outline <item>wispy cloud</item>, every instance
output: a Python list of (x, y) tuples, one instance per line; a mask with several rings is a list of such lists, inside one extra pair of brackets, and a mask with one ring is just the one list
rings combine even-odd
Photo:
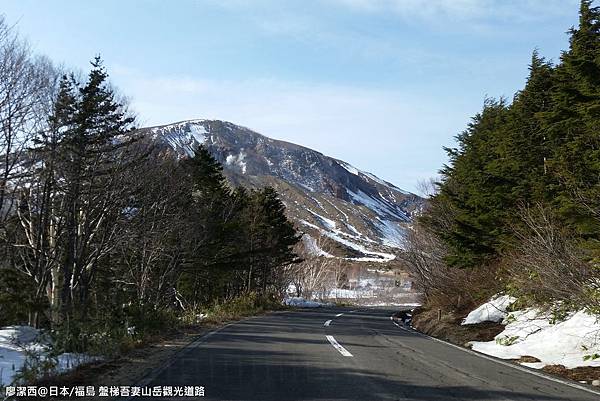
[[(444, 49), (432, 49), (423, 42), (421, 33), (432, 34), (463, 34), (476, 35), (489, 40), (515, 39), (525, 32), (546, 29), (548, 22), (569, 15), (575, 15), (579, 0), (302, 0), (298, 1), (260, 0), (249, 2), (238, 0), (210, 0), (214, 6), (242, 16), (264, 34), (307, 43), (314, 46), (334, 49), (367, 60), (377, 59), (403, 64), (413, 62), (420, 65), (427, 65), (452, 56), (444, 54)], [(560, 26), (562, 33), (569, 26)], [(531, 49), (540, 44), (532, 42)], [(452, 61), (460, 63), (460, 56)], [(355, 21), (365, 20), (364, 25)]]
[[(314, 11), (319, 9), (321, 5), (328, 5), (348, 10), (374, 14), (396, 15), (405, 19), (433, 22), (442, 19), (461, 21), (507, 20), (524, 22), (544, 18), (560, 16), (577, 8), (580, 0), (309, 0), (280, 2), (279, 0), (258, 0), (251, 2), (239, 0), (211, 0), (213, 4), (231, 11), (240, 11), (249, 12), (254, 15), (272, 16), (279, 15), (284, 20), (272, 19), (265, 20), (265, 28), (276, 26), (283, 29), (284, 23), (279, 27), (278, 22), (290, 23), (293, 16), (301, 18), (308, 15), (314, 15)], [(470, 29), (467, 25), (462, 29)], [(294, 28), (295, 22), (290, 27)]]
[[(415, 182), (434, 176), (444, 156), (439, 143), (451, 143), (451, 137), (459, 132), (472, 108), (458, 102), (440, 108), (439, 99), (430, 99), (409, 93), (344, 86), (268, 80), (224, 81), (200, 80), (191, 77), (175, 76), (147, 76), (127, 68), (117, 66), (113, 69), (115, 82), (128, 93), (132, 93), (132, 107), (138, 111), (142, 125), (159, 125), (192, 118), (210, 118), (226, 120), (249, 127), (266, 135), (304, 145), (335, 157), (341, 158), (373, 172), (409, 190), (415, 190)], [(433, 140), (426, 143), (421, 140), (425, 136)], [(426, 127), (421, 121), (430, 121)]]
[(407, 18), (417, 18), (422, 20), (431, 21), (442, 19), (450, 19), (467, 21), (486, 20), (499, 20), (497, 19), (524, 21), (561, 15), (566, 11), (570, 11), (578, 4), (578, 0), (323, 0), (327, 2), (351, 9), (373, 13), (392, 12), (399, 16)]
[(391, 11), (404, 16), (418, 16), (422, 17), (441, 16), (459, 16), (463, 18), (471, 18), (481, 16), (485, 8), (484, 4), (487, 0), (381, 0), (326, 0), (334, 3), (354, 9), (370, 12), (386, 12)]

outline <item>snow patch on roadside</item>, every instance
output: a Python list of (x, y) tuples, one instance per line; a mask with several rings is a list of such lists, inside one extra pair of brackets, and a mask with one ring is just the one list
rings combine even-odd
[(569, 369), (586, 366), (600, 367), (600, 358), (593, 355), (600, 355), (600, 322), (597, 317), (582, 311), (572, 313), (564, 320), (554, 323), (550, 313), (531, 308), (510, 313), (504, 318), (505, 330), (496, 336), (494, 341), (486, 342), (471, 342), (473, 350), (504, 359), (519, 359), (523, 356), (533, 356), (541, 362), (523, 363), (524, 366), (539, 369), (547, 365), (563, 365)]
[(469, 313), (461, 324), (463, 325), (476, 324), (488, 321), (493, 322), (502, 322), (508, 314), (506, 309), (517, 300), (515, 298), (507, 295), (494, 296), (489, 302), (485, 303)]
[(288, 298), (284, 299), (284, 304), (288, 306), (290, 306), (302, 308), (317, 308), (325, 306), (327, 306), (328, 305), (320, 302), (309, 300), (304, 299), (306, 298), (298, 297), (290, 297), (292, 298)]
[(364, 288), (354, 289), (333, 288), (329, 290), (328, 297), (331, 298), (350, 299), (369, 298), (373, 298), (375, 295), (373, 291)]
[[(0, 385), (8, 385), (12, 383), (16, 375), (25, 363), (27, 353), (34, 353), (44, 356), (48, 351), (48, 345), (42, 333), (38, 330), (29, 326), (9, 326), (0, 328)], [(84, 354), (68, 353), (64, 353), (56, 356), (56, 365), (54, 369), (56, 373), (62, 373), (73, 369), (82, 364), (92, 362), (100, 358)]]

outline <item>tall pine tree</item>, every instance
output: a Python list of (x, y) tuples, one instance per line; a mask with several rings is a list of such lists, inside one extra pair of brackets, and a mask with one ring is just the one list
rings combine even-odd
[(556, 69), (556, 81), (553, 93), (553, 108), (544, 115), (544, 125), (552, 151), (549, 162), (549, 170), (558, 179), (555, 204), (563, 218), (587, 241), (590, 247), (599, 249), (600, 227), (598, 216), (600, 209), (600, 12), (598, 7), (592, 7), (592, 0), (582, 0), (579, 15), (579, 26), (570, 30), (570, 45), (568, 51), (563, 52), (560, 65)]
[(80, 304), (79, 312), (84, 313), (89, 297), (90, 288), (100, 262), (110, 251), (122, 208), (126, 205), (126, 195), (122, 193), (126, 188), (120, 187), (119, 174), (125, 167), (125, 150), (132, 141), (133, 118), (127, 115), (126, 107), (118, 102), (108, 82), (108, 76), (100, 58), (96, 57), (91, 63), (92, 67), (85, 83), (81, 84), (72, 75), (63, 77), (53, 116), (53, 124), (61, 135), (58, 147), (57, 173), (64, 198), (63, 218), (65, 239), (62, 257), (61, 275), (62, 283), (61, 300), (64, 313), (70, 313), (74, 300)]

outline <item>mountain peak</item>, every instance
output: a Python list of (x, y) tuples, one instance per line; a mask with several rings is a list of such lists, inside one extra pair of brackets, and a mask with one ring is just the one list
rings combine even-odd
[[(394, 258), (389, 252), (401, 247), (405, 228), (414, 213), (422, 207), (423, 199), (367, 172), (358, 169), (344, 161), (329, 157), (307, 147), (267, 137), (249, 129), (229, 122), (217, 120), (194, 119), (144, 129), (156, 143), (167, 145), (180, 157), (189, 157), (200, 144), (206, 147), (217, 160), (223, 164), (225, 174), (234, 184), (252, 187), (272, 186), (277, 189), (286, 205), (290, 217), (297, 222), (299, 228), (313, 238), (323, 237), (338, 248), (338, 253), (345, 257), (368, 261), (387, 261)], [(316, 252), (330, 253), (321, 249)]]

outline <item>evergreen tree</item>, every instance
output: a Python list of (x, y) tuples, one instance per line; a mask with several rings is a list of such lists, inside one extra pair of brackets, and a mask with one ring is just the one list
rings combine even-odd
[(441, 234), (451, 247), (448, 263), (459, 266), (469, 266), (483, 262), (494, 255), (504, 231), (503, 220), (507, 212), (503, 207), (506, 195), (514, 184), (512, 178), (503, 175), (498, 162), (506, 158), (506, 148), (501, 146), (507, 119), (507, 107), (504, 101), (487, 100), (482, 112), (474, 117), (467, 130), (456, 137), (460, 147), (453, 149), (446, 148), (450, 161), (440, 172), (442, 176), (437, 202), (447, 202), (454, 211), (454, 225)]
[(552, 108), (553, 67), (534, 51), (530, 67), (530, 73), (525, 88), (517, 94), (510, 106), (503, 101), (487, 100), (481, 113), (476, 116), (466, 131), (457, 137), (459, 148), (447, 150), (451, 162), (441, 170), (442, 178), (439, 193), (434, 200), (435, 206), (430, 214), (423, 219), (432, 227), (441, 220), (435, 217), (435, 209), (443, 210), (453, 216), (453, 224), (439, 232), (451, 248), (447, 263), (458, 266), (474, 266), (495, 258), (505, 249), (511, 246), (513, 240), (512, 227), (518, 223), (518, 211), (521, 206), (551, 199), (553, 178), (547, 173), (547, 159), (550, 149), (541, 121), (541, 115)]
[(124, 149), (134, 140), (131, 135), (133, 118), (126, 115), (126, 108), (115, 99), (115, 94), (107, 82), (108, 76), (100, 58), (96, 57), (91, 63), (92, 67), (85, 84), (79, 84), (73, 76), (63, 77), (51, 123), (60, 131), (60, 142), (58, 146), (58, 162), (57, 172), (60, 176), (61, 190), (64, 194), (64, 220), (65, 242), (63, 249), (61, 273), (62, 279), (62, 289), (61, 298), (64, 311), (68, 313), (76, 296), (80, 304), (86, 305), (91, 285), (100, 259), (108, 253), (119, 217), (120, 210), (125, 206), (126, 197), (119, 192), (125, 189), (119, 186), (119, 172), (123, 171), (126, 162)]
[(191, 184), (191, 208), (189, 221), (192, 228), (192, 245), (188, 251), (188, 260), (185, 264), (185, 271), (178, 283), (178, 289), (191, 304), (201, 304), (217, 300), (230, 299), (244, 292), (254, 291), (264, 293), (271, 285), (277, 269), (294, 260), (293, 246), (299, 239), (294, 228), (285, 215), (285, 208), (274, 189), (270, 188), (248, 191), (241, 187), (232, 190), (222, 172), (222, 167), (202, 145), (189, 160), (183, 161)]
[(592, 7), (592, 0), (581, 0), (579, 26), (570, 30), (570, 46), (568, 51), (563, 52), (560, 65), (556, 69), (556, 82), (553, 92), (553, 108), (544, 115), (544, 125), (551, 148), (551, 153), (548, 165), (551, 172), (557, 179), (555, 204), (562, 216), (589, 244), (591, 248), (599, 248), (597, 243), (600, 236), (600, 226), (596, 217), (600, 209), (600, 22), (600, 12), (598, 7)]
[(285, 214), (285, 206), (278, 197), (277, 192), (271, 187), (266, 187), (261, 190), (251, 192), (249, 205), (244, 217), (244, 226), (247, 233), (247, 243), (249, 257), (246, 290), (251, 291), (264, 291), (273, 283), (277, 273), (277, 269), (295, 261), (296, 256), (292, 248), (301, 239)]
[(508, 206), (514, 210), (519, 203), (528, 204), (535, 202), (548, 202), (552, 199), (554, 182), (547, 165), (551, 150), (548, 142), (547, 135), (542, 125), (541, 116), (552, 108), (552, 92), (554, 84), (554, 70), (552, 65), (539, 55), (536, 49), (533, 53), (525, 88), (516, 95), (510, 109), (506, 130), (507, 134), (506, 138), (507, 160), (503, 163), (505, 167), (505, 175), (513, 177), (515, 184), (511, 191), (512, 202)]

